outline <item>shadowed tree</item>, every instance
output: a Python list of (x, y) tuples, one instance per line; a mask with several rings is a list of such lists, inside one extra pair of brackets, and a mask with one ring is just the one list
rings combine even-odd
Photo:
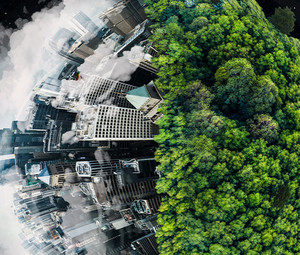
[(294, 30), (294, 27), (296, 19), (295, 19), (293, 11), (289, 8), (287, 7), (283, 9), (280, 7), (275, 9), (275, 13), (271, 16), (269, 17), (269, 21), (281, 32), (288, 35)]

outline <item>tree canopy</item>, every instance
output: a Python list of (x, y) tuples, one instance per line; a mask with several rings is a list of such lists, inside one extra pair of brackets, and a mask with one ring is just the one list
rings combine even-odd
[(277, 28), (283, 33), (287, 34), (288, 35), (294, 30), (295, 20), (296, 22), (295, 16), (293, 12), (290, 8), (287, 7), (283, 9), (280, 7), (279, 7), (275, 9), (275, 13), (270, 18), (269, 16), (269, 21)]
[(189, 255), (204, 254), (266, 254), (300, 254), (300, 223), (299, 219), (300, 201), (299, 172), (300, 144), (300, 42), (283, 34), (266, 19), (259, 5), (253, 0), (224, 0), (220, 1), (194, 0), (195, 6), (191, 8), (185, 5), (185, 1), (173, 0), (145, 0), (148, 16), (152, 19), (154, 32), (152, 40), (159, 54), (153, 61), (158, 70), (157, 86), (165, 93), (165, 101), (160, 110), (164, 116), (158, 122), (161, 131), (155, 138), (159, 145), (156, 156), (162, 176), (157, 183), (157, 192), (165, 194), (160, 210), (158, 221), (161, 227), (156, 234), (161, 255), (182, 254)]

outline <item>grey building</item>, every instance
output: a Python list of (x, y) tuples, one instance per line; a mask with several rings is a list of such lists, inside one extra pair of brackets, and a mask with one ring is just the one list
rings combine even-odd
[(101, 177), (101, 179), (93, 184), (93, 188), (96, 195), (98, 203), (109, 208), (113, 208), (117, 206), (135, 205), (136, 211), (137, 213), (148, 214), (156, 213), (160, 203), (160, 198), (156, 199), (157, 195), (155, 188), (156, 180), (158, 177), (155, 172), (156, 165), (154, 159), (133, 159), (131, 160), (120, 160), (118, 165), (116, 167), (116, 171), (110, 174)]
[(124, 37), (139, 24), (143, 22), (146, 18), (146, 15), (144, 11), (144, 4), (142, 0), (122, 0), (101, 15), (100, 18), (106, 25), (109, 28), (116, 33)]
[(72, 64), (79, 65), (83, 63), (85, 58), (93, 54), (98, 45), (101, 43), (102, 39), (111, 33), (108, 27), (104, 26), (100, 29), (87, 15), (80, 11), (71, 20), (71, 27), (67, 29), (68, 28), (61, 28), (53, 37), (50, 41), (49, 44), (52, 49), (66, 60)]
[(158, 247), (155, 236), (155, 233), (151, 233), (149, 234), (144, 236), (132, 242), (131, 246), (133, 250), (139, 252), (136, 254), (141, 255), (154, 255), (159, 254), (158, 249)]

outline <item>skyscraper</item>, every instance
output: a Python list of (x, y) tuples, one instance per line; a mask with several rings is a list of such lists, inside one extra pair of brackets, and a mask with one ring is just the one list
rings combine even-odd
[(46, 184), (53, 187), (61, 187), (70, 183), (75, 183), (80, 182), (80, 178), (77, 178), (77, 175), (75, 169), (75, 162), (59, 162), (51, 164), (47, 164), (44, 168), (39, 174), (38, 176), (39, 180), (40, 180)]
[(139, 24), (143, 22), (146, 18), (146, 15), (144, 11), (144, 5), (143, 1), (139, 0), (122, 0), (101, 15), (100, 18), (111, 30), (120, 35), (125, 37), (125, 36)]
[(12, 130), (8, 128), (5, 128), (0, 130), (0, 155), (5, 155), (14, 153), (13, 152), (13, 135)]
[(69, 62), (73, 64), (79, 65), (83, 63), (85, 58), (93, 54), (95, 50), (104, 37), (112, 32), (105, 26), (99, 28), (87, 15), (80, 11), (71, 20), (71, 27), (67, 28), (62, 28), (58, 30), (58, 31), (49, 42), (50, 47), (58, 54), (64, 58)]
[(119, 160), (119, 162), (114, 161), (116, 165), (112, 167), (113, 171), (112, 172), (106, 171), (100, 177), (98, 181), (94, 183), (93, 189), (97, 197), (97, 202), (102, 205), (114, 208), (114, 206), (129, 206), (134, 204), (139, 212), (137, 213), (149, 214), (156, 213), (160, 203), (160, 198), (157, 194), (155, 188), (155, 184), (158, 177), (155, 172), (156, 164), (153, 158), (147, 158), (143, 159)]
[(98, 26), (84, 13), (81, 11), (79, 11), (76, 15), (75, 14), (71, 20), (71, 21), (73, 24), (72, 28), (76, 31), (76, 33), (82, 36), (87, 36), (89, 33), (89, 38), (93, 36), (96, 36), (99, 30), (100, 30)]
[(132, 85), (104, 78), (96, 75), (89, 76), (91, 77), (86, 76), (87, 80), (83, 85), (75, 97), (71, 98), (66, 97), (64, 100), (58, 100), (56, 108), (65, 109), (72, 112), (78, 112), (85, 109), (88, 106), (95, 106), (100, 104), (105, 105), (110, 105), (128, 108), (134, 108), (130, 102), (126, 98), (126, 93), (138, 87)]
[(36, 95), (33, 100), (35, 103), (30, 110), (26, 121), (26, 126), (25, 128), (29, 130), (43, 131), (47, 130), (49, 120), (62, 121), (66, 122), (70, 121), (70, 122), (74, 121), (76, 115), (75, 113), (71, 113), (64, 110), (54, 108), (51, 104), (47, 104), (46, 102), (42, 101), (39, 100), (37, 95)]
[(133, 250), (139, 252), (136, 254), (145, 255), (154, 255), (159, 254), (158, 250), (158, 246), (155, 237), (155, 233), (151, 233), (149, 234), (144, 236), (132, 242), (131, 246)]
[(138, 182), (132, 183), (122, 186), (118, 183), (117, 175), (109, 175), (103, 177), (101, 182), (94, 184), (94, 188), (97, 198), (99, 204), (110, 207), (111, 206), (129, 205), (136, 200), (141, 199), (145, 199), (153, 197), (157, 195), (155, 188), (156, 184), (156, 180), (146, 180)]
[(55, 211), (67, 211), (69, 204), (69, 203), (65, 201), (62, 197), (58, 197), (51, 195), (50, 196), (44, 195), (40, 195), (38, 196), (24, 199), (20, 201), (20, 206), (24, 209), (19, 211), (25, 215), (23, 216), (30, 216), (27, 218), (32, 218), (37, 217), (48, 214)]
[(138, 87), (127, 84), (120, 82), (115, 81), (97, 76), (91, 76), (87, 84), (81, 94), (81, 99), (82, 97), (84, 105), (95, 105), (100, 104), (107, 105), (111, 105), (128, 108), (132, 108), (132, 106), (125, 97), (127, 92)]
[(152, 140), (156, 131), (150, 120), (144, 118), (143, 114), (137, 110), (112, 106), (100, 105), (97, 107), (90, 107), (78, 114), (76, 123), (75, 124), (76, 135), (79, 140), (104, 141), (145, 140)]
[(153, 56), (157, 56), (157, 51), (152, 47), (152, 43), (147, 40), (140, 43), (139, 42), (139, 46), (143, 47), (143, 51), (137, 50), (136, 49), (138, 48), (132, 48), (131, 50), (128, 59), (129, 57), (130, 62), (151, 73), (155, 74), (157, 73), (157, 69), (153, 66), (151, 60)]

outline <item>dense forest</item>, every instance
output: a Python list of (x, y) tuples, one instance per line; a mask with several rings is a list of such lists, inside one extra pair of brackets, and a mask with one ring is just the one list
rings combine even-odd
[(165, 194), (160, 210), (158, 221), (161, 227), (156, 234), (161, 255), (182, 254), (186, 255), (207, 254), (252, 254), (300, 254), (300, 183), (300, 44), (298, 40), (281, 33), (264, 15), (259, 5), (253, 0), (200, 0), (196, 1), (156, 0), (145, 0), (149, 17), (153, 22), (153, 42), (160, 55), (152, 61), (159, 70), (156, 84), (165, 95), (165, 101), (160, 110), (165, 116), (158, 121), (160, 132), (155, 138), (159, 145), (156, 156), (162, 176), (158, 182), (157, 189), (159, 193)]

